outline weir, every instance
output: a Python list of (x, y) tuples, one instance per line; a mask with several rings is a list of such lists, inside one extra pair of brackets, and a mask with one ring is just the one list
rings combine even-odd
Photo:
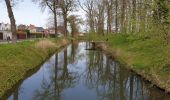
[(106, 41), (90, 41), (89, 44), (90, 45), (88, 49), (87, 47), (86, 50), (96, 50), (98, 45), (103, 44), (101, 43), (106, 43)]

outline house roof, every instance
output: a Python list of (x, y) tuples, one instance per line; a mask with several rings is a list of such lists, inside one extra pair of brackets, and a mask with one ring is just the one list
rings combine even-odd
[(35, 25), (30, 24), (29, 27), (29, 29), (35, 29)]
[(44, 29), (43, 27), (36, 27), (37, 32), (41, 32), (45, 30)]
[(35, 27), (37, 28), (35, 29), (44, 30), (44, 28), (42, 27)]

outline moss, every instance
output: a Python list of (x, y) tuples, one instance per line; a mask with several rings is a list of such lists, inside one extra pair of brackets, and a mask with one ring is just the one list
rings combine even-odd
[[(50, 39), (46, 40), (42, 39), (44, 40), (28, 41), (22, 42), (14, 44), (1, 44), (0, 47), (0, 82), (1, 80), (0, 87), (0, 96), (1, 98), (5, 91), (11, 88), (18, 82), (23, 79), (25, 74), (30, 70), (33, 69), (38, 66), (44, 61), (59, 48), (64, 45), (66, 45), (66, 42), (63, 43), (63, 39)], [(49, 43), (47, 45), (47, 43), (44, 45), (50, 48), (43, 48), (43, 49), (39, 46), (37, 46), (43, 42), (44, 41)], [(55, 47), (54, 45), (55, 43)], [(49, 46), (50, 45), (52, 46)]]

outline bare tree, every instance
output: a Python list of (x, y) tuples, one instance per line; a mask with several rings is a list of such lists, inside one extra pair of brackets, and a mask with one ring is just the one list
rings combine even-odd
[(126, 31), (125, 28), (125, 14), (126, 4), (126, 0), (122, 0), (121, 3), (121, 32), (125, 32)]
[(6, 6), (8, 11), (8, 15), (10, 20), (11, 26), (12, 38), (12, 42), (15, 43), (17, 39), (16, 28), (16, 23), (15, 19), (12, 8), (12, 4), (11, 0), (5, 0)]
[(78, 31), (77, 22), (76, 24), (77, 19), (76, 16), (72, 15), (68, 17), (68, 20), (70, 24), (71, 30), (71, 34), (73, 38), (76, 34), (77, 36)]
[(95, 6), (94, 8), (95, 5), (94, 0), (87, 0), (83, 1), (83, 2), (78, 0), (79, 5), (81, 8), (82, 9), (85, 11), (87, 17), (87, 21), (90, 29), (90, 32), (95, 32), (95, 15), (96, 17), (95, 12)]
[(114, 4), (114, 0), (106, 0), (105, 3), (106, 1), (106, 6), (107, 20), (107, 33), (111, 33), (112, 32), (112, 28), (113, 16), (113, 10)]
[(115, 0), (115, 29), (117, 33), (118, 31), (118, 0)]
[(105, 8), (105, 0), (95, 0), (95, 5), (96, 9), (95, 9), (97, 24), (96, 22), (97, 26), (96, 24), (97, 29), (97, 33), (105, 35), (104, 34), (104, 24), (105, 26), (104, 22), (105, 20), (104, 16), (105, 12), (104, 14)]
[(64, 36), (68, 36), (67, 28), (68, 18), (67, 18), (69, 14), (70, 11), (74, 11), (73, 10), (76, 5), (76, 4), (75, 0), (60, 0), (60, 6), (62, 13), (64, 21), (64, 27), (65, 29)]
[(132, 32), (135, 32), (136, 26), (135, 28), (136, 24), (135, 26), (136, 14), (136, 0), (132, 0), (132, 7), (133, 5), (132, 14), (132, 20), (133, 18), (132, 27)]
[[(104, 33), (107, 27), (107, 33), (113, 32), (112, 31), (114, 26), (115, 28), (116, 33), (120, 32), (121, 33), (145, 33), (150, 31), (155, 32), (155, 29), (159, 29), (158, 24), (155, 24), (154, 19), (154, 18), (158, 18), (155, 20), (161, 21), (166, 20), (165, 25), (164, 29), (161, 29), (158, 31), (163, 30), (168, 30), (169, 28), (169, 21), (168, 22), (167, 19), (170, 20), (169, 19), (170, 17), (168, 16), (169, 10), (169, 6), (167, 6), (169, 3), (169, 1), (165, 0), (88, 0), (82, 1), (78, 0), (79, 2), (80, 7), (85, 11), (87, 19), (88, 25), (91, 31), (99, 33)], [(161, 15), (166, 18), (162, 20), (162, 16), (161, 18), (160, 15), (163, 14), (166, 13), (165, 15)], [(167, 34), (169, 33), (167, 32), (163, 32)], [(160, 21), (159, 24), (161, 23)], [(154, 10), (155, 8), (155, 12)]]
[(35, 2), (39, 2), (39, 3), (42, 8), (43, 11), (47, 6), (53, 14), (54, 20), (54, 22), (55, 34), (57, 38), (57, 32), (58, 30), (57, 27), (58, 29), (57, 24), (57, 10), (59, 6), (59, 0), (32, 0)]

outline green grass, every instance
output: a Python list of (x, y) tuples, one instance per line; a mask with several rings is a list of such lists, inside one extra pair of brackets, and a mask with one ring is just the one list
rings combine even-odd
[(164, 89), (170, 92), (170, 52), (169, 54), (170, 49), (170, 45), (165, 45), (165, 41), (158, 35), (153, 35), (152, 33), (152, 37), (149, 33), (149, 35), (142, 34), (138, 33), (140, 34), (122, 34), (112, 35), (102, 36), (90, 35), (89, 38), (91, 40), (98, 41), (98, 40), (102, 41), (100, 40), (106, 41), (104, 40), (109, 39), (108, 44), (109, 50), (115, 53), (115, 55), (119, 61), (127, 64), (131, 69), (140, 74), (142, 74), (142, 76), (151, 81), (155, 84)]
[[(27, 41), (14, 44), (0, 44), (0, 96), (1, 98), (3, 94), (4, 96), (4, 92), (9, 89), (14, 85), (20, 80), (24, 78), (24, 76), (28, 71), (33, 69), (37, 67), (44, 61), (52, 54), (58, 49), (62, 46), (65, 45), (62, 40), (62, 39), (49, 39), (45, 41), (50, 41), (49, 43), (55, 44), (55, 46), (48, 48), (42, 49), (41, 47), (37, 47), (37, 44), (45, 40), (31, 41)], [(47, 43), (46, 45), (48, 45)]]

